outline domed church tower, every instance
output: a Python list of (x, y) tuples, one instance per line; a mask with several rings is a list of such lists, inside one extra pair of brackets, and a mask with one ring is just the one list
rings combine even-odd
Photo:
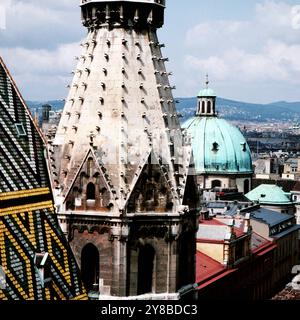
[(190, 145), (185, 145), (177, 115), (172, 90), (164, 63), (169, 59), (163, 57), (161, 51), (163, 44), (159, 43), (156, 32), (163, 25), (165, 4), (164, 0), (132, 1), (121, 1), (81, 0), (82, 21), (88, 32), (76, 70), (69, 94), (55, 138), (51, 143), (52, 176), (56, 189), (56, 202), (59, 212), (59, 218), (79, 264), (87, 289), (100, 297), (109, 295), (122, 297), (152, 294), (174, 295), (183, 286), (195, 283), (195, 245), (197, 194), (193, 176), (189, 174), (192, 153)]
[(226, 189), (235, 189), (245, 194), (251, 189), (251, 183), (253, 171), (252, 165), (251, 152), (246, 140), (239, 129), (225, 120), (218, 117), (216, 110), (216, 95), (213, 90), (209, 88), (208, 76), (207, 75), (206, 87), (199, 92), (198, 96), (196, 116), (184, 122), (183, 127), (191, 138), (194, 157), (195, 169), (199, 187), (204, 190), (210, 190), (216, 187)]

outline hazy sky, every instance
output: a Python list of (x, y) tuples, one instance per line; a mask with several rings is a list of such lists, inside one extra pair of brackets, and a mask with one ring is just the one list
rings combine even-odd
[[(210, 75), (211, 85), (220, 97), (253, 102), (269, 102), (281, 100), (300, 101), (300, 0), (167, 0), (166, 18), (165, 25), (159, 32), (159, 39), (166, 44), (164, 55), (169, 57), (171, 61), (167, 65), (168, 70), (174, 72), (170, 82), (177, 85), (176, 96), (195, 96), (203, 84), (206, 72)], [(86, 31), (81, 25), (80, 18), (79, 0), (0, 0), (0, 54), (10, 69), (26, 100), (63, 99), (67, 94), (66, 84), (70, 82), (70, 72), (75, 66), (74, 56), (78, 55), (80, 51), (79, 43), (84, 38)], [(5, 8), (6, 28), (3, 30), (3, 6)]]

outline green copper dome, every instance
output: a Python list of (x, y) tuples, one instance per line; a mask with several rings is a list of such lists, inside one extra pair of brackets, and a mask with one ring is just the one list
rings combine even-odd
[(183, 123), (183, 128), (187, 130), (188, 134), (192, 137), (192, 144), (196, 173), (199, 174), (207, 173), (218, 174), (253, 174), (251, 154), (249, 147), (244, 137), (238, 128), (232, 125), (224, 119), (220, 119), (216, 117), (201, 117), (197, 116)]
[(261, 185), (260, 185), (256, 188), (245, 195), (250, 201), (258, 201), (262, 204), (279, 205), (288, 205), (293, 204), (292, 197), (291, 193), (287, 193), (282, 190), (282, 188), (276, 185), (271, 185), (263, 184)]
[(199, 91), (198, 97), (216, 97), (216, 95), (214, 91), (215, 90), (213, 90), (209, 88), (205, 88), (207, 89), (203, 89)]

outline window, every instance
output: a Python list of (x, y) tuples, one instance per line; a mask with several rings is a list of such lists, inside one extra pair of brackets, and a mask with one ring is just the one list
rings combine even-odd
[(35, 260), (35, 265), (37, 268), (38, 269), (41, 281), (43, 287), (52, 281), (50, 269), (50, 264), (49, 253), (47, 252), (43, 253), (37, 253), (36, 252), (34, 262)]
[(208, 101), (207, 104), (207, 113), (210, 114), (211, 114), (211, 101)]
[(25, 136), (27, 135), (25, 130), (23, 124), (19, 123), (16, 123), (15, 125), (18, 135), (18, 136), (22, 137), (20, 136)]
[(219, 146), (217, 142), (214, 142), (213, 144), (212, 151), (216, 151), (215, 152), (219, 150)]
[(145, 246), (141, 247), (139, 251), (138, 262), (138, 283), (137, 294), (140, 295), (153, 292), (152, 291), (153, 285), (154, 262), (155, 258), (155, 251), (154, 249), (151, 245), (147, 244)]
[(202, 101), (202, 108), (201, 113), (204, 114), (205, 112), (205, 103), (206, 102)]
[(211, 184), (211, 188), (213, 189), (216, 188), (220, 188), (221, 186), (221, 181), (219, 180), (213, 180)]
[(247, 179), (245, 180), (244, 181), (244, 194), (247, 194), (250, 190), (250, 184), (248, 179)]
[(88, 292), (94, 290), (98, 291), (99, 285), (100, 260), (100, 255), (98, 250), (97, 247), (90, 243), (83, 248), (81, 255), (81, 272), (83, 281)]
[(95, 185), (93, 183), (89, 183), (87, 186), (87, 190), (86, 194), (87, 196), (87, 200), (95, 200), (96, 196), (95, 198)]

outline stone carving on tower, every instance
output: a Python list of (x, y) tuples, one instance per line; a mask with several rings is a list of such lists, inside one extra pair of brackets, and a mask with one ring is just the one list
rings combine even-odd
[(165, 0), (140, 1), (95, 1), (81, 0), (82, 23), (89, 30), (86, 39), (82, 44), (82, 50), (57, 132), (50, 144), (52, 175), (60, 221), (79, 264), (87, 289), (91, 292), (100, 292), (100, 296), (134, 296), (148, 293), (159, 294), (172, 294), (185, 285), (194, 283), (195, 269), (194, 253), (195, 247), (197, 192), (191, 166), (192, 155), (191, 146), (186, 143), (180, 127), (172, 91), (165, 65), (168, 59), (163, 57), (161, 50), (163, 44), (159, 43), (156, 32), (164, 23)]

